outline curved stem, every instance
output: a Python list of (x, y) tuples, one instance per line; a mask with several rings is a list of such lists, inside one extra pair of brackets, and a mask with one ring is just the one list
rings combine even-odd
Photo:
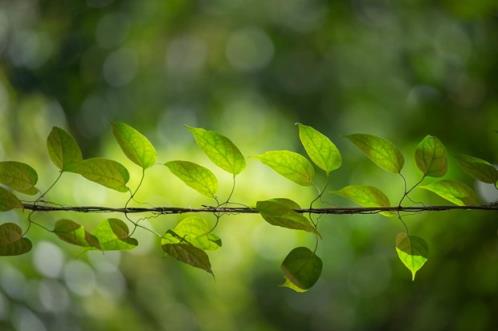
[[(139, 183), (136, 188), (135, 191), (132, 192), (130, 197), (127, 201), (124, 208), (126, 210), (128, 210), (128, 206), (129, 204), (133, 199), (142, 185), (144, 180), (145, 174), (145, 168), (142, 168), (142, 172), (141, 177)], [(131, 233), (127, 236), (130, 237), (135, 233), (137, 227), (139, 226), (138, 221), (136, 222), (134, 221), (129, 217), (127, 212), (125, 212), (125, 218), (133, 224), (134, 226), (133, 231), (132, 229)]]
[(410, 189), (407, 189), (407, 184), (406, 179), (400, 172), (400, 176), (402, 177), (404, 184), (404, 193), (398, 204), (398, 207), (401, 207), (402, 203), (406, 197), (412, 201), (409, 197), (408, 195), (419, 185), (422, 183), (426, 176), (424, 175), (422, 176), (420, 180), (415, 183)]

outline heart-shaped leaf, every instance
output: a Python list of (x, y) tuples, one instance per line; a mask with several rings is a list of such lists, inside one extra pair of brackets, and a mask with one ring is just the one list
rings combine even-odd
[(129, 230), (126, 224), (122, 221), (118, 219), (108, 219), (100, 223), (95, 229), (94, 235), (97, 239), (99, 243), (101, 250), (127, 250), (135, 248), (138, 244), (138, 242), (136, 239), (129, 237)]
[(35, 170), (30, 166), (24, 163), (12, 161), (5, 161), (0, 163), (0, 183), (5, 185), (16, 191), (26, 194), (30, 195), (34, 195), (39, 192), (35, 187), (38, 180), (38, 176)]
[(400, 173), (404, 165), (404, 157), (395, 145), (389, 140), (379, 137), (367, 134), (353, 134), (346, 137), (355, 145), (373, 162), (382, 169), (394, 173)]
[(179, 221), (175, 227), (164, 235), (161, 241), (161, 245), (168, 244), (172, 244), (186, 242), (194, 246), (203, 250), (216, 250), (222, 246), (222, 241), (218, 236), (212, 233), (208, 233), (212, 228), (209, 223), (205, 218), (198, 216), (189, 216)]
[(208, 169), (195, 163), (187, 161), (171, 161), (164, 164), (169, 168), (171, 172), (189, 186), (200, 193), (210, 198), (214, 198), (218, 187), (218, 181), (214, 174)]
[(458, 162), (461, 168), (465, 173), (478, 180), (487, 183), (495, 184), (498, 180), (498, 170), (490, 163), (482, 159), (468, 155), (461, 154), (457, 158)]
[(444, 199), (456, 205), (462, 206), (469, 205), (475, 205), (479, 203), (476, 192), (472, 188), (465, 184), (457, 181), (451, 180), (439, 180), (441, 181), (434, 182), (427, 185), (419, 186), (419, 188), (430, 191), (438, 195)]
[(82, 153), (80, 148), (74, 137), (64, 130), (62, 128), (54, 127), (51, 131), (47, 139), (47, 147), (50, 158), (54, 164), (62, 171), (74, 171), (74, 167), (83, 160)]
[(305, 157), (295, 152), (284, 150), (279, 150), (275, 151), (268, 151), (257, 156), (260, 161), (271, 168), (277, 173), (298, 184), (304, 186), (311, 186), (315, 173), (313, 166)]
[(440, 177), (445, 175), (447, 171), (448, 166), (447, 161), (447, 154), (445, 146), (442, 143), (436, 136), (427, 135), (418, 145), (415, 152), (415, 157), (416, 163), (418, 167), (422, 172), (425, 176), (436, 177)]
[(85, 247), (91, 247), (100, 248), (99, 242), (96, 237), (86, 231), (83, 226), (71, 220), (66, 219), (62, 219), (56, 222), (55, 227), (53, 231), (60, 239), (74, 245)]
[(327, 137), (312, 127), (298, 123), (299, 133), (300, 140), (309, 157), (317, 166), (328, 174), (334, 170), (340, 168), (342, 161), (342, 156), (334, 143)]
[(304, 231), (317, 233), (315, 228), (307, 218), (301, 214), (295, 211), (301, 207), (295, 202), (289, 199), (281, 198), (275, 198), (270, 200), (260, 201), (257, 202), (256, 208), (267, 222), (273, 225), (293, 229), (304, 230)]
[(17, 225), (13, 223), (6, 223), (1, 225), (0, 226), (0, 256), (14, 256), (24, 254), (28, 252), (32, 249), (32, 244), (30, 240), (26, 238), (22, 237), (22, 232), (21, 228)]
[(210, 261), (208, 255), (202, 250), (192, 245), (185, 243), (178, 243), (176, 244), (166, 244), (162, 245), (162, 250), (172, 257), (179, 261), (204, 270), (209, 273), (213, 274), (211, 267)]
[(282, 286), (288, 287), (298, 292), (303, 292), (310, 289), (317, 281), (321, 275), (323, 264), (321, 259), (312, 251), (305, 247), (299, 247), (292, 250), (283, 261), (281, 268), (285, 277), (285, 281)]
[(228, 172), (235, 175), (239, 174), (244, 169), (246, 164), (244, 157), (236, 145), (228, 138), (214, 131), (207, 130), (202, 128), (198, 128), (188, 127), (193, 136), (196, 143), (203, 151), (207, 155), (209, 159), (219, 167)]
[[(336, 194), (344, 197), (363, 207), (391, 207), (390, 202), (387, 196), (381, 191), (375, 187), (371, 186), (361, 185), (349, 185), (337, 191), (332, 191), (333, 194)], [(392, 212), (388, 211), (383, 211), (385, 212), (380, 212), (380, 214), (387, 217), (392, 217), (396, 215)]]
[(1, 187), (0, 188), (0, 211), (7, 211), (18, 208), (23, 208), (23, 204), (21, 202), (14, 194), (7, 190)]
[(100, 158), (91, 158), (78, 163), (75, 169), (76, 172), (89, 180), (114, 190), (121, 192), (126, 192), (130, 189), (126, 186), (129, 180), (129, 174), (126, 168), (118, 162), (111, 160)]
[(422, 238), (414, 236), (409, 236), (404, 232), (398, 234), (396, 238), (396, 251), (399, 258), (406, 267), (411, 271), (412, 275), (412, 280), (414, 282), (417, 271), (421, 269), (423, 265), (427, 262), (428, 258), (428, 245)]
[(137, 130), (127, 124), (119, 122), (121, 123), (114, 123), (112, 127), (114, 136), (124, 153), (130, 160), (144, 169), (148, 168), (156, 163), (157, 153), (151, 142), (142, 134)]

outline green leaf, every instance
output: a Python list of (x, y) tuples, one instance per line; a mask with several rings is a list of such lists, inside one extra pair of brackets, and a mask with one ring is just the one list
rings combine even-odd
[(438, 195), (444, 199), (456, 205), (462, 206), (469, 205), (475, 205), (479, 203), (476, 192), (472, 188), (465, 184), (457, 181), (451, 180), (439, 180), (441, 181), (434, 182), (427, 185), (419, 186), (419, 188), (430, 191)]
[(71, 220), (66, 219), (62, 219), (56, 222), (55, 227), (53, 231), (60, 239), (74, 245), (85, 247), (93, 247), (100, 248), (99, 242), (96, 237), (86, 231), (83, 226)]
[(54, 164), (62, 171), (72, 171), (75, 165), (83, 160), (81, 149), (75, 139), (69, 133), (62, 129), (54, 126), (47, 139), (47, 147), (50, 158)]
[(304, 156), (294, 152), (283, 150), (276, 151), (268, 151), (257, 156), (260, 161), (271, 168), (277, 173), (298, 184), (304, 186), (311, 186), (315, 173), (313, 166)]
[(30, 240), (26, 238), (22, 237), (22, 232), (21, 228), (17, 225), (13, 223), (6, 223), (1, 225), (0, 226), (0, 256), (14, 256), (24, 254), (28, 252), (32, 249), (32, 244)]
[(239, 174), (246, 166), (245, 158), (240, 151), (232, 141), (226, 137), (214, 131), (207, 130), (202, 128), (198, 128), (188, 127), (193, 136), (196, 143), (203, 151), (207, 155), (209, 159), (219, 167), (228, 172), (235, 175)]
[[(372, 186), (360, 185), (349, 185), (337, 191), (332, 191), (333, 194), (337, 194), (350, 200), (362, 207), (390, 207), (391, 205), (389, 200), (387, 196), (381, 191), (377, 188)], [(381, 215), (388, 217), (394, 217), (396, 213), (388, 211), (380, 212)]]
[(498, 182), (498, 171), (493, 165), (486, 161), (482, 159), (468, 155), (461, 154), (456, 158), (461, 168), (465, 173), (478, 180), (483, 182), (492, 184)]
[(120, 122), (120, 123), (113, 123), (113, 134), (125, 154), (130, 160), (144, 169), (148, 168), (156, 163), (157, 153), (154, 147), (148, 139), (138, 131), (129, 125)]
[(99, 243), (101, 250), (127, 250), (135, 248), (138, 244), (138, 242), (136, 239), (129, 237), (129, 230), (127, 226), (122, 220), (110, 218), (102, 222), (95, 228), (94, 235), (97, 239)]
[(129, 180), (129, 174), (126, 168), (116, 161), (100, 158), (91, 158), (78, 163), (74, 171), (89, 180), (120, 192), (126, 192), (130, 189), (126, 186)]
[(172, 257), (179, 261), (190, 265), (204, 270), (213, 275), (208, 255), (202, 250), (196, 247), (186, 243), (179, 243), (177, 244), (166, 244), (162, 245), (162, 250)]
[(195, 163), (187, 161), (171, 161), (164, 164), (169, 168), (171, 172), (189, 186), (200, 193), (210, 198), (214, 198), (218, 187), (218, 181), (214, 174), (208, 169)]
[(395, 145), (390, 140), (367, 134), (353, 134), (346, 137), (361, 150), (371, 161), (384, 170), (394, 173), (400, 173), (404, 164), (404, 157)]
[(23, 204), (21, 202), (14, 194), (7, 190), (1, 187), (0, 188), (0, 212), (7, 211), (17, 208), (23, 208)]
[(207, 234), (212, 228), (209, 223), (205, 218), (198, 216), (189, 216), (179, 221), (175, 227), (167, 232), (163, 237), (161, 241), (161, 245), (168, 244), (172, 244), (184, 242), (190, 243), (194, 246), (203, 250), (216, 250), (222, 246), (222, 241), (218, 236), (212, 233)]
[(35, 187), (38, 180), (38, 176), (35, 170), (30, 166), (24, 163), (12, 161), (5, 161), (0, 163), (0, 183), (5, 185), (16, 191), (26, 194), (30, 195), (34, 195), (38, 193), (38, 191)]
[(285, 281), (282, 286), (288, 287), (298, 292), (302, 292), (310, 289), (318, 280), (321, 274), (323, 265), (322, 260), (314, 253), (306, 247), (299, 247), (292, 250), (283, 261), (281, 268), (285, 276)]
[(398, 234), (396, 238), (396, 251), (399, 258), (404, 265), (411, 271), (412, 276), (412, 280), (414, 282), (417, 271), (421, 269), (423, 265), (427, 262), (428, 258), (428, 245), (422, 238), (414, 236), (409, 236), (404, 232)]
[(427, 135), (417, 146), (415, 153), (415, 157), (416, 163), (419, 169), (423, 172), (424, 176), (437, 177), (444, 176), (447, 171), (448, 166), (447, 161), (447, 152), (445, 147), (439, 139), (435, 136)]
[(281, 198), (275, 198), (270, 200), (260, 201), (257, 202), (256, 208), (267, 222), (273, 225), (293, 229), (297, 229), (317, 233), (315, 228), (307, 218), (294, 210), (301, 209), (301, 208), (297, 203), (289, 199)]
[(328, 174), (334, 170), (340, 168), (342, 161), (341, 155), (335, 144), (327, 137), (312, 127), (298, 123), (299, 135), (301, 142), (309, 157), (317, 166)]

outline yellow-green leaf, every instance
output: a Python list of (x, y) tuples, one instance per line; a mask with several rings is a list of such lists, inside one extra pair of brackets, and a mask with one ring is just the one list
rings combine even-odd
[(62, 240), (75, 245), (85, 247), (93, 247), (100, 248), (97, 238), (85, 230), (83, 226), (71, 220), (66, 219), (62, 219), (56, 222), (53, 232)]
[(50, 158), (54, 164), (62, 171), (73, 171), (75, 165), (83, 160), (82, 153), (80, 148), (74, 137), (64, 130), (62, 128), (54, 127), (51, 131), (47, 139), (47, 147)]
[(414, 282), (417, 271), (421, 269), (423, 265), (427, 262), (428, 258), (428, 245), (422, 238), (414, 236), (409, 236), (404, 232), (398, 234), (396, 238), (396, 251), (398, 256), (401, 261), (410, 271), (412, 275), (412, 280)]
[(441, 181), (434, 182), (427, 185), (419, 186), (419, 188), (430, 191), (438, 195), (444, 199), (456, 205), (462, 206), (469, 205), (475, 205), (479, 203), (479, 200), (474, 190), (466, 184), (457, 181), (451, 180), (439, 180)]
[(32, 244), (30, 240), (26, 238), (22, 237), (22, 232), (21, 228), (17, 225), (13, 223), (6, 223), (1, 225), (0, 226), (0, 256), (14, 256), (23, 254), (28, 252), (32, 249)]
[(346, 137), (355, 145), (373, 162), (382, 169), (394, 173), (400, 173), (404, 165), (404, 157), (396, 146), (390, 141), (384, 138), (379, 137), (367, 134), (353, 134)]
[(222, 246), (222, 241), (218, 236), (212, 233), (208, 233), (212, 228), (207, 220), (200, 216), (187, 216), (178, 222), (174, 228), (166, 232), (161, 241), (161, 245), (168, 244), (172, 244), (184, 242), (190, 243), (194, 246), (203, 250), (216, 250)]
[(187, 243), (179, 243), (175, 244), (166, 244), (162, 245), (162, 250), (172, 257), (179, 261), (204, 270), (209, 273), (213, 274), (210, 263), (208, 255), (202, 250), (194, 246)]
[(482, 159), (468, 155), (461, 154), (457, 158), (458, 162), (461, 168), (465, 173), (478, 180), (483, 182), (492, 184), (498, 182), (498, 170), (490, 163)]
[(445, 147), (439, 139), (435, 136), (427, 135), (418, 145), (415, 152), (415, 157), (416, 163), (419, 169), (423, 172), (424, 176), (437, 177), (444, 176), (447, 171), (448, 166), (447, 161), (447, 152)]
[(218, 181), (214, 174), (208, 169), (195, 163), (187, 161), (171, 161), (164, 164), (169, 168), (171, 172), (189, 186), (200, 193), (210, 198), (214, 198), (218, 187)]
[(110, 218), (102, 222), (96, 227), (94, 231), (94, 235), (97, 239), (101, 250), (127, 250), (135, 248), (138, 244), (138, 242), (136, 239), (129, 237), (129, 230), (127, 226), (122, 220)]
[(0, 163), (0, 183), (5, 185), (16, 191), (26, 194), (30, 195), (34, 195), (39, 192), (35, 187), (38, 180), (38, 176), (35, 170), (30, 166), (24, 163), (12, 161), (5, 161)]
[(145, 169), (150, 167), (156, 163), (157, 153), (154, 147), (148, 139), (136, 129), (124, 123), (113, 123), (113, 134), (126, 156), (134, 163)]
[(0, 188), (0, 212), (7, 211), (18, 208), (23, 208), (23, 204), (21, 202), (14, 194), (7, 190), (1, 187)]
[[(372, 186), (360, 185), (349, 185), (337, 191), (332, 191), (332, 193), (342, 196), (352, 201), (362, 207), (390, 207), (391, 205), (389, 200), (387, 196), (381, 191), (377, 188)], [(383, 211), (385, 212), (380, 212), (380, 214), (387, 217), (392, 217), (396, 215), (392, 212), (388, 211)]]
[(295, 202), (289, 199), (281, 198), (275, 198), (270, 200), (260, 201), (257, 202), (256, 208), (264, 219), (269, 223), (273, 225), (293, 229), (297, 229), (316, 233), (316, 229), (306, 217), (294, 210), (300, 209), (300, 206)]
[(244, 157), (236, 145), (228, 138), (214, 131), (207, 130), (202, 128), (198, 128), (188, 127), (193, 136), (196, 143), (203, 151), (207, 155), (209, 159), (219, 167), (228, 172), (235, 175), (239, 174), (244, 169), (246, 164)]
[(93, 158), (82, 161), (76, 165), (75, 172), (76, 172), (89, 180), (120, 192), (127, 192), (128, 190), (127, 184), (129, 180), (129, 174), (126, 168), (118, 162), (111, 160), (100, 158)]
[(298, 123), (299, 134), (300, 140), (309, 157), (317, 166), (328, 174), (332, 171), (340, 168), (342, 161), (341, 155), (335, 144), (326, 136), (312, 127)]
[(260, 161), (271, 168), (277, 173), (298, 184), (304, 186), (311, 186), (315, 173), (313, 166), (305, 157), (295, 152), (284, 150), (279, 150), (275, 151), (268, 151), (257, 156)]
[(303, 292), (310, 289), (317, 281), (320, 277), (323, 265), (322, 260), (312, 251), (305, 247), (299, 247), (292, 250), (283, 261), (281, 268), (285, 277), (285, 281), (282, 286), (288, 287), (298, 292)]

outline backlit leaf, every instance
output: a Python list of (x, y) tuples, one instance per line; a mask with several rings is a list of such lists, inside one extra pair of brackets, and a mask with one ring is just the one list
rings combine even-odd
[(126, 168), (116, 161), (100, 158), (91, 158), (83, 161), (77, 164), (74, 171), (89, 180), (120, 192), (127, 192), (129, 188), (125, 185), (129, 182), (129, 174)]
[(300, 209), (300, 206), (292, 200), (283, 198), (277, 198), (258, 202), (257, 203), (256, 208), (267, 222), (273, 225), (293, 229), (297, 229), (316, 233), (316, 229), (306, 217), (294, 210)]
[(298, 123), (299, 133), (300, 140), (307, 153), (310, 158), (317, 166), (328, 174), (332, 171), (340, 168), (342, 161), (341, 155), (335, 144), (327, 137), (312, 127)]
[(97, 239), (101, 250), (127, 250), (135, 248), (138, 244), (138, 242), (136, 239), (129, 237), (129, 230), (126, 224), (122, 221), (118, 219), (111, 219), (106, 220), (102, 222), (96, 227), (94, 231), (94, 235)]
[(29, 252), (32, 248), (32, 244), (30, 240), (26, 238), (22, 237), (22, 232), (21, 228), (17, 225), (13, 223), (5, 223), (0, 225), (0, 256), (14, 256), (23, 254)]
[(353, 134), (346, 137), (355, 145), (374, 163), (381, 168), (389, 172), (398, 173), (402, 170), (404, 163), (404, 157), (395, 145), (390, 140), (367, 134)]
[[(391, 205), (389, 200), (387, 196), (381, 191), (375, 187), (371, 186), (361, 185), (349, 185), (337, 191), (333, 191), (332, 193), (342, 196), (352, 201), (362, 207), (390, 207)], [(384, 216), (391, 217), (395, 216), (394, 212), (387, 211), (379, 213)]]
[(299, 247), (292, 250), (283, 261), (281, 268), (285, 276), (285, 281), (282, 286), (288, 287), (298, 292), (302, 292), (310, 289), (317, 281), (321, 275), (323, 264), (321, 259), (314, 253), (306, 247)]
[(7, 190), (1, 187), (0, 188), (0, 212), (7, 211), (17, 208), (23, 208), (23, 204), (21, 202), (14, 194)]
[(22, 193), (31, 195), (35, 195), (38, 191), (35, 187), (38, 180), (38, 176), (35, 170), (30, 166), (24, 163), (12, 161), (5, 161), (0, 163), (0, 184), (4, 184), (14, 190)]
[(439, 180), (441, 181), (434, 182), (427, 185), (419, 186), (419, 188), (430, 191), (438, 195), (444, 199), (456, 205), (462, 206), (469, 205), (475, 205), (479, 203), (476, 192), (472, 188), (465, 184), (457, 181), (451, 180)]
[(166, 244), (162, 245), (162, 250), (172, 257), (179, 261), (190, 265), (204, 270), (213, 275), (208, 255), (202, 250), (196, 247), (186, 243), (178, 243), (176, 244)]
[(422, 238), (414, 236), (409, 236), (404, 232), (398, 234), (396, 238), (396, 251), (399, 258), (402, 262), (410, 271), (412, 275), (412, 280), (414, 282), (417, 271), (421, 269), (423, 265), (427, 262), (428, 258), (428, 245)]
[(86, 231), (83, 226), (71, 220), (66, 219), (62, 219), (56, 222), (53, 232), (62, 240), (75, 245), (85, 247), (93, 247), (100, 248), (97, 238), (91, 234)]
[(146, 137), (134, 128), (124, 123), (113, 123), (113, 134), (126, 156), (134, 163), (145, 169), (150, 167), (156, 163), (157, 153), (154, 147)]
[(226, 171), (235, 175), (239, 174), (244, 169), (246, 164), (244, 156), (232, 141), (226, 137), (214, 131), (207, 130), (202, 128), (198, 128), (188, 127), (193, 136), (196, 143), (208, 157), (215, 164)]
[(482, 159), (468, 155), (461, 154), (457, 158), (458, 162), (461, 168), (465, 173), (478, 180), (483, 182), (492, 184), (498, 182), (498, 171), (493, 165), (486, 161)]
[(447, 161), (447, 154), (445, 146), (442, 143), (436, 136), (427, 135), (417, 146), (415, 153), (415, 158), (418, 168), (422, 171), (425, 176), (435, 177), (439, 177), (444, 176), (447, 171), (448, 166)]
[(69, 133), (62, 129), (55, 126), (51, 131), (47, 139), (47, 147), (50, 158), (54, 164), (62, 171), (73, 171), (75, 165), (83, 160), (81, 149), (75, 139)]
[(271, 168), (277, 173), (298, 184), (304, 186), (311, 186), (315, 173), (313, 166), (305, 157), (295, 152), (283, 150), (278, 150), (276, 151), (268, 151), (257, 156), (260, 161)]
[(216, 250), (222, 246), (222, 242), (220, 238), (213, 233), (208, 233), (212, 227), (206, 219), (200, 216), (187, 216), (178, 222), (176, 226), (171, 230), (168, 231), (163, 237), (161, 241), (161, 245), (167, 244), (171, 244), (185, 242), (192, 244), (194, 246), (203, 250)]
[(208, 169), (195, 163), (187, 161), (170, 161), (165, 164), (170, 170), (174, 174), (186, 184), (200, 193), (211, 198), (215, 197), (218, 186), (218, 181), (214, 174)]

